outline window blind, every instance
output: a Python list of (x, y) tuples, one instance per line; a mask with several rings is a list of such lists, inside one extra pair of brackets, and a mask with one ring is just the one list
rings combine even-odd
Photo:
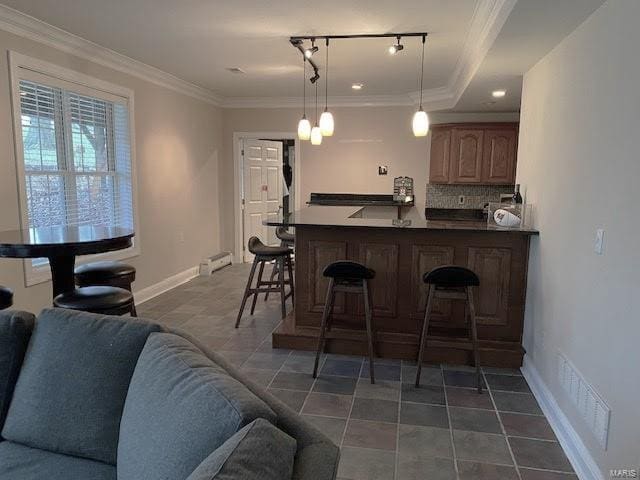
[(90, 225), (97, 226), (117, 226), (133, 228), (132, 174), (129, 132), (129, 113), (126, 105), (52, 86), (45, 85), (22, 79), (19, 84), (26, 199), (29, 227)]

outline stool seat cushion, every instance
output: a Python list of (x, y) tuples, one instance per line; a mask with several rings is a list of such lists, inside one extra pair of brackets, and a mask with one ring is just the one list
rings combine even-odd
[(114, 261), (99, 261), (78, 266), (75, 270), (76, 278), (81, 279), (83, 283), (90, 282), (94, 280), (99, 281), (103, 281), (109, 279), (131, 276), (135, 276), (136, 270), (134, 267), (125, 263)]
[(445, 265), (434, 269), (424, 275), (423, 280), (425, 283), (448, 288), (459, 288), (471, 286), (478, 286), (480, 282), (478, 276), (471, 270), (464, 267), (453, 265)]
[(32, 448), (11, 442), (6, 441), (0, 443), (0, 480), (30, 480), (53, 479), (76, 480), (116, 480), (116, 467), (100, 462)]
[(35, 321), (35, 317), (31, 313), (14, 311), (0, 312), (0, 432), (3, 426), (16, 383)]
[(294, 243), (295, 241), (295, 234), (289, 232), (283, 227), (277, 227), (276, 232), (276, 236), (281, 240), (288, 243)]
[(106, 286), (93, 286), (89, 287), (81, 287), (69, 292), (58, 295), (54, 300), (55, 307), (86, 311), (107, 310), (122, 307), (133, 302), (133, 298), (132, 293), (122, 288)]
[(256, 237), (250, 237), (248, 244), (248, 248), (251, 253), (255, 255), (269, 257), (278, 257), (288, 255), (292, 252), (288, 247), (274, 246), (269, 246), (265, 245)]
[[(130, 381), (140, 354), (150, 333), (162, 330), (159, 325), (134, 319), (93, 314), (55, 308), (43, 310), (37, 320), (14, 392), (2, 433), (4, 439), (30, 447), (93, 460), (115, 465), (122, 412)], [(72, 478), (52, 475), (44, 478)]]
[(323, 274), (326, 277), (330, 277), (338, 279), (371, 279), (375, 277), (375, 271), (366, 267), (359, 263), (351, 261), (338, 261), (330, 264), (324, 269)]
[(13, 302), (13, 294), (12, 290), (4, 286), (0, 286), (0, 310), (8, 308), (12, 306)]

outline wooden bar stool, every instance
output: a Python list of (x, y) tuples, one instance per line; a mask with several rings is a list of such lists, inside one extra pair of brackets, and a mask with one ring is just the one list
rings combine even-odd
[[(125, 263), (114, 261), (99, 261), (78, 266), (75, 270), (75, 282), (79, 287), (100, 286), (108, 286), (122, 288), (132, 293), (132, 284), (135, 280), (136, 276), (136, 268)], [(132, 316), (137, 316), (134, 302)]]
[(10, 308), (13, 304), (13, 291), (6, 287), (0, 285), (0, 310)]
[(374, 346), (373, 341), (372, 318), (368, 285), (368, 280), (375, 278), (375, 271), (366, 267), (360, 263), (348, 261), (338, 261), (330, 264), (323, 270), (323, 276), (328, 277), (329, 281), (326, 297), (313, 372), (313, 378), (317, 377), (320, 354), (324, 351), (326, 332), (331, 330), (333, 308), (335, 300), (335, 294), (339, 292), (362, 294), (364, 299), (365, 319), (369, 356), (369, 367), (371, 384), (375, 383), (374, 374)]
[(434, 299), (438, 298), (463, 300), (467, 301), (471, 336), (471, 341), (476, 369), (478, 393), (482, 393), (482, 377), (480, 369), (476, 321), (472, 287), (480, 285), (478, 277), (472, 270), (463, 267), (452, 265), (446, 265), (434, 269), (423, 276), (424, 283), (429, 284), (428, 297), (422, 329), (417, 364), (416, 387), (419, 386), (423, 358), (428, 332), (430, 317)]
[(91, 286), (87, 287), (79, 287), (74, 290), (60, 294), (54, 298), (53, 303), (55, 307), (88, 312), (109, 315), (122, 315), (134, 313), (134, 304), (133, 295), (128, 290), (116, 287), (108, 286)]
[[(281, 240), (280, 246), (284, 247), (288, 247), (293, 250), (295, 243), (295, 234), (291, 233), (287, 231), (286, 227), (281, 226), (276, 228), (276, 237)], [(275, 277), (279, 273), (278, 266), (278, 262), (274, 262), (270, 278), (270, 281), (273, 282)], [(269, 296), (269, 292), (266, 292), (264, 300), (267, 301)], [(292, 259), (292, 266), (294, 263)]]
[[(286, 298), (291, 297), (294, 303), (294, 281), (291, 257), (292, 250), (287, 247), (280, 246), (276, 247), (264, 245), (256, 236), (249, 238), (248, 245), (249, 251), (254, 255), (254, 259), (236, 322), (235, 327), (238, 328), (244, 309), (247, 299), (253, 294), (251, 313), (253, 315), (259, 293), (279, 292), (281, 297), (282, 318), (286, 317)], [(262, 280), (265, 263), (275, 261), (278, 266), (278, 280)], [(256, 287), (252, 287), (253, 280), (258, 264), (260, 267)], [(285, 295), (285, 285), (289, 285), (290, 292)], [(288, 271), (288, 279), (284, 276), (285, 266)]]

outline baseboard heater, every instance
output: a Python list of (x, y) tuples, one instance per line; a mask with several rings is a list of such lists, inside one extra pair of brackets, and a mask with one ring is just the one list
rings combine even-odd
[(213, 256), (205, 258), (200, 264), (199, 272), (200, 276), (210, 276), (213, 272), (218, 270), (232, 263), (232, 256), (231, 252), (222, 252)]

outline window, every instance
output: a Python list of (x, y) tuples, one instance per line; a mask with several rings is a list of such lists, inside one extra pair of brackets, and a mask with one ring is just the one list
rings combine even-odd
[[(12, 60), (18, 59), (19, 67), (12, 66), (13, 84), (17, 94), (15, 109), (17, 131), (16, 136), (18, 170), (21, 198), (23, 227), (70, 226), (82, 225), (134, 227), (133, 183), (129, 120), (131, 95), (113, 94), (106, 90), (104, 83), (79, 74), (51, 66), (47, 69), (47, 64), (13, 54)], [(46, 266), (46, 259), (37, 259), (31, 262), (32, 267)]]

